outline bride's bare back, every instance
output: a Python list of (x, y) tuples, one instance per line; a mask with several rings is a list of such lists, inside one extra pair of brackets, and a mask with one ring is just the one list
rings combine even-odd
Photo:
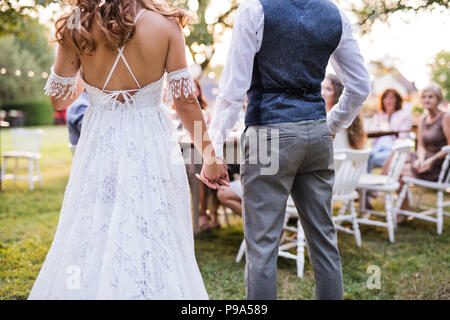
[[(186, 66), (185, 60), (179, 53), (185, 54), (184, 42), (182, 38), (180, 28), (175, 19), (167, 18), (157, 13), (145, 10), (136, 23), (136, 31), (133, 37), (126, 45), (124, 51), (124, 55), (141, 87), (160, 79), (164, 73), (164, 68), (169, 68), (175, 70)], [(99, 45), (94, 55), (90, 56), (82, 56), (80, 60), (83, 67), (83, 72), (86, 82), (98, 88), (102, 88), (108, 74), (112, 67), (117, 55), (117, 50), (113, 51), (106, 48), (106, 40), (97, 24), (94, 24), (92, 32)], [(111, 90), (117, 90), (136, 89), (136, 84), (121, 58), (110, 80), (106, 89)], [(178, 43), (170, 40), (179, 40)], [(170, 47), (170, 54), (168, 55)]]
[[(136, 30), (134, 36), (126, 45), (123, 53), (133, 73), (141, 87), (158, 80), (163, 76), (165, 68), (168, 72), (184, 68), (187, 66), (185, 51), (185, 43), (181, 28), (176, 20), (149, 10), (145, 10), (136, 22)], [(111, 50), (106, 47), (106, 40), (98, 25), (94, 23), (91, 31), (97, 43), (97, 48), (92, 56), (84, 55), (78, 56), (75, 48), (71, 45), (60, 45), (58, 51), (54, 69), (57, 74), (64, 77), (74, 77), (81, 67), (85, 82), (101, 90), (118, 55), (118, 50)], [(110, 90), (126, 90), (137, 89), (137, 85), (121, 58), (118, 63), (105, 89)], [(66, 106), (72, 103), (83, 90), (77, 90), (77, 94), (70, 99), (62, 101), (51, 101), (55, 106), (62, 103)], [(83, 83), (79, 78), (78, 89), (82, 89)]]

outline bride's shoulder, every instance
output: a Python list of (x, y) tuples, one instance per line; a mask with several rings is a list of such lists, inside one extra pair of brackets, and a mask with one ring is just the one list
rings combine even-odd
[(180, 26), (176, 19), (171, 17), (167, 17), (159, 13), (149, 10), (145, 10), (140, 19), (141, 23), (144, 27), (143, 30), (151, 30), (158, 33), (162, 32), (165, 33), (169, 33), (180, 30)]

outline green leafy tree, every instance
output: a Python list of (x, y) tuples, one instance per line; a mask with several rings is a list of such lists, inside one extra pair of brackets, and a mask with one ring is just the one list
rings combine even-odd
[[(37, 71), (40, 67), (33, 54), (26, 50), (21, 50), (19, 44), (13, 36), (0, 37), (0, 50), (2, 53), (0, 56), (0, 66), (4, 72), (0, 74), (0, 105), (2, 105), (14, 102), (39, 98), (42, 94), (43, 87), (45, 83), (40, 75)], [(31, 78), (27, 73), (31, 71), (35, 73)]]
[(193, 14), (193, 19), (190, 24), (186, 39), (186, 43), (195, 61), (200, 64), (203, 71), (207, 68), (215, 52), (215, 48), (214, 44), (219, 40), (227, 28), (232, 28), (233, 20), (233, 15), (238, 7), (237, 1), (233, 0), (220, 0), (228, 4), (228, 8), (222, 12), (218, 12), (209, 15), (207, 20), (207, 15), (211, 9), (212, 0), (194, 0), (194, 8), (197, 7), (196, 10), (191, 10), (185, 0), (175, 0), (170, 1), (172, 5), (190, 10)]
[[(169, 4), (186, 9), (192, 12), (193, 18), (186, 33), (186, 44), (195, 61), (201, 66), (203, 71), (207, 68), (215, 52), (215, 44), (227, 29), (232, 27), (234, 13), (238, 7), (237, 0), (222, 0), (221, 11), (211, 5), (213, 0), (195, 0), (191, 1), (181, 0), (166, 0)], [(23, 26), (25, 16), (39, 7), (46, 6), (51, 3), (62, 2), (55, 0), (34, 0), (34, 5), (18, 5), (9, 0), (0, 0), (0, 35), (20, 33)]]
[[(232, 22), (233, 14), (238, 7), (237, 0), (221, 0), (223, 4), (227, 2), (228, 6), (222, 6), (228, 9), (208, 15), (213, 18), (207, 19), (208, 13), (215, 12), (211, 7), (212, 0), (195, 0), (191, 1), (181, 0), (166, 0), (169, 4), (189, 10), (193, 13), (193, 20), (188, 27), (189, 31), (186, 37), (186, 43), (190, 51), (196, 62), (200, 64), (203, 70), (207, 68), (215, 51), (214, 43), (220, 38), (225, 30), (232, 27)], [(12, 1), (8, 0), (0, 0), (0, 35), (15, 33), (19, 32), (23, 23), (23, 16), (35, 11), (39, 7), (46, 6), (51, 3), (60, 2), (64, 1), (50, 0), (34, 0), (34, 5), (19, 5)], [(188, 4), (195, 5), (190, 8)]]
[(442, 51), (437, 54), (433, 60), (433, 62), (429, 65), (431, 70), (431, 76), (433, 81), (440, 85), (443, 90), (444, 100), (450, 101), (450, 51)]
[(33, 19), (28, 16), (22, 16), (20, 26), (14, 33), (0, 37), (0, 72), (0, 105), (20, 101), (36, 99), (42, 97), (43, 93), (43, 87), (46, 81), (42, 76), (42, 72), (48, 72), (54, 59), (53, 52), (47, 41), (47, 31), (38, 21)]
[(53, 63), (55, 57), (53, 50), (49, 47), (48, 34), (48, 30), (35, 19), (33, 19), (28, 16), (24, 16), (23, 20), (27, 22), (22, 27), (15, 32), (16, 41), (21, 50), (27, 51), (33, 54), (37, 63), (41, 70), (45, 71), (49, 70), (49, 68)]
[(427, 10), (448, 10), (449, 0), (362, 0), (357, 3), (352, 5), (352, 10), (357, 16), (363, 32), (364, 33), (368, 32), (376, 21), (381, 21), (386, 22), (391, 15), (398, 12), (417, 12)]
[(36, 12), (37, 8), (46, 6), (50, 3), (59, 1), (55, 0), (35, 0), (30, 3), (28, 0), (26, 5), (20, 4), (19, 1), (0, 0), (0, 36), (8, 35), (13, 34), (18, 31), (22, 29), (27, 20), (24, 20), (24, 16), (28, 15), (32, 12)]

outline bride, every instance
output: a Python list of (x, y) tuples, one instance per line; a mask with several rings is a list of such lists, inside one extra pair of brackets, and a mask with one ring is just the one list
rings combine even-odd
[[(164, 3), (151, 0), (78, 0), (73, 12), (62, 17), (56, 22), (59, 50), (45, 89), (55, 109), (60, 110), (74, 101), (85, 89), (89, 95), (90, 105), (85, 114), (80, 138), (74, 158), (53, 243), (28, 299), (208, 299), (195, 257), (190, 206), (190, 192), (185, 168), (178, 141), (172, 139), (172, 126), (162, 103), (165, 77), (170, 87), (178, 114), (207, 165), (202, 173), (216, 189), (229, 183), (225, 163), (215, 157), (198, 102), (192, 90), (192, 78), (186, 64), (185, 45), (181, 27), (186, 25), (188, 17), (182, 10), (170, 8)], [(202, 134), (194, 136), (194, 122), (201, 124)]]

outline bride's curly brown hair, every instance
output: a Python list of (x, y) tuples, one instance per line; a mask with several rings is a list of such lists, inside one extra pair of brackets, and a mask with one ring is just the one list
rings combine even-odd
[(135, 30), (134, 20), (135, 18), (137, 5), (140, 4), (144, 8), (160, 14), (167, 17), (175, 18), (183, 28), (189, 23), (190, 16), (183, 9), (169, 7), (164, 0), (75, 0), (75, 5), (72, 11), (60, 17), (55, 23), (56, 29), (56, 40), (59, 44), (63, 44), (67, 41), (75, 46), (79, 55), (90, 55), (94, 54), (97, 48), (97, 42), (91, 33), (91, 28), (94, 21), (97, 22), (106, 39), (106, 48), (114, 50), (123, 46), (134, 36)]

